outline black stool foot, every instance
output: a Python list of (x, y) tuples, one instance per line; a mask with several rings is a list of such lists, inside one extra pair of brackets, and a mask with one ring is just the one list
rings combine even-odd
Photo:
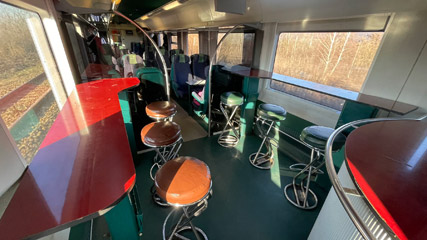
[[(257, 168), (262, 169), (271, 169), (272, 165), (273, 167), (274, 160), (273, 155), (272, 153), (254, 153), (249, 156), (249, 160), (252, 165)], [(256, 155), (258, 154), (258, 156)], [(256, 160), (255, 158), (256, 156)]]
[(305, 186), (301, 186), (300, 184), (292, 184), (292, 183), (285, 186), (284, 191), (285, 196), (290, 203), (299, 208), (303, 209), (308, 210), (316, 208), (316, 207), (318, 203), (318, 199), (315, 193), (310, 189), (308, 189), (308, 196), (305, 196), (307, 189)]

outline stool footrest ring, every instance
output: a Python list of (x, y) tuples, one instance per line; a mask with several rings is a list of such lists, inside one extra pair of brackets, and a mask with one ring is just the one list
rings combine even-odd
[[(296, 171), (299, 172), (305, 169), (307, 165), (308, 164), (302, 163), (295, 163), (297, 164), (293, 164), (288, 168), (292, 171)], [(324, 173), (321, 169), (317, 168), (314, 168), (312, 171), (312, 173), (313, 175), (318, 174), (324, 174)], [(305, 172), (308, 172), (308, 169), (306, 169)]]
[[(301, 186), (300, 184), (295, 184), (289, 183), (291, 184), (286, 185), (284, 189), (284, 192), (285, 196), (290, 203), (299, 208), (303, 209), (308, 210), (316, 208), (318, 203), (318, 199), (315, 193), (310, 189), (308, 189), (308, 196), (305, 196), (306, 188), (305, 186)], [(304, 206), (304, 199), (307, 198), (306, 204)], [(288, 189), (290, 189), (293, 191), (288, 191)], [(296, 191), (296, 196), (295, 194)]]
[(267, 153), (258, 153), (258, 156), (255, 160), (255, 158), (257, 155), (257, 153), (252, 153), (249, 157), (250, 163), (255, 167), (261, 169), (271, 169), (271, 166), (272, 168), (274, 162), (273, 153), (269, 152)]
[(234, 147), (238, 144), (239, 140), (239, 138), (233, 135), (222, 135), (218, 138), (218, 142), (221, 146), (226, 147)]
[[(223, 103), (220, 103), (220, 108), (225, 117), (227, 121), (218, 139), (218, 144), (219, 144), (224, 147), (228, 147), (229, 148), (234, 147), (238, 144), (240, 137), (240, 122), (234, 119), (234, 118), (239, 107), (239, 105), (232, 108), (230, 116), (227, 112)], [(231, 127), (228, 130), (227, 132), (227, 127)], [(235, 126), (235, 125), (237, 125), (237, 131)], [(234, 133), (234, 135), (231, 134)]]
[[(273, 141), (274, 143), (274, 139), (269, 137), (269, 134), (275, 123), (274, 121), (269, 121), (269, 126), (267, 131), (266, 131), (262, 128), (262, 124), (267, 120), (260, 118), (257, 120), (256, 125), (260, 134), (260, 135), (263, 139), (257, 152), (253, 153), (249, 156), (249, 160), (252, 165), (257, 168), (266, 170), (267, 169), (271, 169), (272, 166), (274, 162), (272, 144)], [(265, 146), (267, 150), (264, 154), (261, 151), (263, 146)]]
[(193, 218), (199, 216), (207, 207), (207, 197), (195, 205), (182, 207), (182, 213), (177, 223), (173, 225), (171, 234), (166, 234), (166, 227), (168, 222), (171, 218), (173, 214), (178, 212), (177, 208), (173, 210), (168, 214), (163, 224), (163, 240), (170, 239), (176, 239), (174, 238), (183, 239), (191, 239), (179, 234), (182, 232), (191, 230), (195, 236), (199, 240), (208, 240), (208, 238), (204, 231), (199, 228), (194, 226), (192, 222), (191, 222)]

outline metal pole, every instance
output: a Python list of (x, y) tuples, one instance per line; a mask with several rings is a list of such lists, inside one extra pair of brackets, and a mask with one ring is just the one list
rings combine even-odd
[(163, 66), (163, 69), (165, 78), (165, 82), (167, 99), (169, 102), (170, 98), (170, 91), (169, 78), (167, 69), (166, 64), (164, 58), (159, 49), (157, 45), (153, 40), (147, 33), (139, 24), (132, 20), (127, 17), (121, 13), (115, 10), (113, 10), (114, 13), (122, 17), (131, 23), (135, 26), (141, 31), (142, 31), (145, 36), (146, 36), (154, 47), (160, 58)]
[(211, 136), (211, 104), (212, 84), (212, 70), (213, 62), (214, 60), (216, 64), (216, 56), (219, 49), (221, 45), (224, 40), (229, 34), (230, 33), (236, 29), (241, 26), (245, 26), (242, 24), (240, 24), (235, 26), (226, 33), (223, 37), (218, 44), (214, 53), (211, 59), (209, 67), (209, 76), (208, 80), (209, 84), (209, 95), (208, 104), (209, 102), (208, 109), (208, 136)]

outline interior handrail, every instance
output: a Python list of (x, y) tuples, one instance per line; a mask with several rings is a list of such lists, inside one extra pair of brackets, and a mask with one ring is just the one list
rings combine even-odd
[[(209, 87), (208, 86), (208, 91), (209, 99), (212, 99), (213, 99), (212, 94), (212, 74), (213, 62), (215, 61), (216, 64), (216, 59), (217, 53), (221, 46), (222, 42), (226, 39), (229, 34), (239, 27), (245, 26), (243, 25), (245, 24), (239, 24), (228, 30), (222, 38), (218, 43), (214, 52), (210, 60), (208, 76), (208, 81), (207, 83)], [(211, 104), (209, 104), (208, 107), (208, 136), (211, 136)], [(208, 102), (212, 102), (209, 100), (208, 100)]]

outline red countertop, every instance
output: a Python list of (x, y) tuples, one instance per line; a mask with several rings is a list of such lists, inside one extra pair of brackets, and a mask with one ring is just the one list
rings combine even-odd
[(0, 239), (20, 239), (30, 237), (40, 237), (74, 225), (80, 222), (104, 214), (105, 210), (119, 202), (133, 187), (135, 183), (135, 170), (124, 124), (118, 97), (118, 92), (138, 85), (140, 81), (136, 78), (118, 78), (101, 80), (77, 85), (75, 91), (71, 94), (42, 143), (38, 152), (24, 174), (16, 191), (0, 221)]
[(347, 138), (345, 152), (349, 171), (357, 185), (371, 205), (400, 239), (426, 239), (427, 233), (427, 121), (388, 121), (365, 125), (353, 131)]
[(417, 106), (405, 103), (379, 97), (351, 91), (305, 80), (295, 78), (271, 72), (259, 69), (242, 66), (233, 66), (235, 67), (227, 68), (223, 67), (222, 70), (245, 77), (254, 78), (262, 78), (275, 80), (294, 86), (323, 94), (350, 101), (368, 105), (388, 111), (402, 115), (404, 115), (416, 110)]

